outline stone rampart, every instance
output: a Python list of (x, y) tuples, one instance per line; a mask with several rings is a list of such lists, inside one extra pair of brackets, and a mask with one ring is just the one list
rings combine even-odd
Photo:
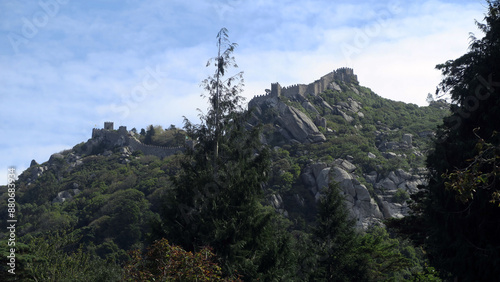
[(128, 141), (128, 146), (134, 151), (141, 151), (146, 155), (154, 155), (160, 158), (160, 159), (165, 157), (168, 156), (173, 155), (178, 152), (182, 152), (186, 149), (183, 147), (167, 147), (148, 145), (142, 143), (134, 137), (133, 136), (129, 136)]
[(308, 89), (308, 85), (302, 84), (296, 84), (294, 85), (293, 85), (285, 87), (282, 88), (281, 93), (284, 96), (288, 97), (292, 97), (298, 94), (303, 96), (307, 94), (306, 93)]
[[(120, 126), (118, 130), (114, 130), (100, 129), (94, 128), (92, 131), (92, 138), (102, 138), (104, 143), (120, 146), (129, 146), (132, 151), (142, 151), (146, 155), (154, 155), (160, 158), (172, 155), (178, 152), (183, 152), (185, 149), (185, 147), (168, 147), (148, 145), (142, 143), (136, 138), (128, 133), (125, 126)], [(109, 129), (109, 122), (108, 124), (107, 124)]]
[(297, 95), (305, 96), (310, 94), (316, 96), (323, 92), (329, 88), (332, 82), (358, 83), (357, 77), (354, 73), (353, 69), (344, 67), (333, 71), (323, 76), (318, 80), (308, 85), (304, 84), (297, 84), (285, 87), (281, 87), (279, 83), (271, 83), (271, 90), (270, 94), (262, 95), (258, 95), (253, 98), (249, 103), (249, 107), (252, 107), (258, 104), (267, 99), (274, 97), (284, 96), (289, 97), (293, 97)]

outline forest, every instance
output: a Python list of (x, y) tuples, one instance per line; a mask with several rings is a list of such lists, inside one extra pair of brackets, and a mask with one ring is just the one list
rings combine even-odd
[[(243, 72), (238, 72), (234, 55), (237, 45), (229, 40), (228, 30), (224, 28), (216, 35), (217, 55), (206, 64), (214, 73), (201, 82), (209, 108), (200, 114), (200, 123), (185, 119), (183, 127), (153, 125), (131, 131), (143, 144), (169, 147), (186, 146), (185, 150), (162, 159), (122, 146), (89, 140), (52, 156), (47, 162), (33, 164), (13, 182), (1, 188), (0, 204), (4, 226), (15, 226), (15, 231), (3, 228), (0, 244), (2, 254), (0, 280), (5, 281), (394, 281), (493, 281), (500, 277), (500, 224), (500, 187), (499, 183), (500, 131), (500, 53), (500, 1), (489, 1), (484, 23), (477, 22), (482, 36), (471, 35), (469, 50), (460, 57), (437, 65), (443, 77), (427, 107), (386, 100), (360, 84), (337, 81), (338, 88), (327, 90), (315, 97), (307, 96), (307, 104), (298, 99), (284, 98), (279, 101), (284, 107), (296, 109), (309, 119), (324, 118), (323, 126), (316, 127), (326, 141), (313, 143), (292, 141), (283, 134), (282, 113), (276, 108), (244, 109), (241, 93), (244, 87)], [(369, 201), (384, 216), (356, 217), (346, 205), (346, 182), (329, 181), (311, 194), (306, 171), (318, 167), (334, 171), (335, 164), (347, 164), (356, 167), (348, 172), (356, 189), (366, 189)], [(412, 190), (400, 185), (391, 190), (379, 183), (396, 171), (413, 172), (425, 167), (425, 180)], [(344, 118), (352, 100), (360, 105), (350, 118)], [(404, 210), (404, 216), (391, 217), (394, 207)], [(361, 194), (357, 192), (351, 201), (355, 207)], [(16, 223), (5, 220), (15, 211)], [(338, 105), (337, 111), (328, 109), (328, 105)], [(15, 193), (15, 206), (8, 201)], [(378, 175), (370, 182), (369, 175)]]

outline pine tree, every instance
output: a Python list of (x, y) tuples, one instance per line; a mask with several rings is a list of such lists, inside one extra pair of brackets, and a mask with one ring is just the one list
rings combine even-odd
[(149, 145), (152, 144), (153, 140), (152, 138), (155, 134), (156, 133), (154, 128), (153, 125), (150, 125), (145, 135), (145, 139), (144, 143)]
[(257, 279), (266, 280), (282, 279), (291, 272), (290, 253), (288, 246), (289, 237), (278, 228), (278, 218), (273, 210), (262, 206), (263, 196), (262, 184), (266, 182), (270, 167), (270, 150), (261, 144), (259, 138), (260, 130), (256, 127), (247, 127), (248, 113), (243, 111), (240, 104), (242, 98), (239, 94), (243, 85), (241, 72), (224, 80), (230, 67), (236, 67), (232, 53), (236, 44), (228, 42), (227, 29), (223, 29), (217, 34), (218, 56), (207, 64), (215, 61), (216, 73), (201, 83), (207, 91), (210, 104), (207, 114), (201, 114), (201, 124), (196, 125), (185, 119), (185, 129), (190, 139), (195, 140), (195, 147), (186, 152), (180, 173), (172, 179), (174, 188), (166, 204), (162, 217), (161, 229), (170, 241), (181, 246), (186, 250), (195, 251), (206, 245), (213, 248), (226, 275), (241, 274), (245, 280)]
[(316, 240), (316, 248), (319, 256), (317, 270), (314, 276), (314, 280), (325, 281), (368, 281), (368, 269), (363, 261), (366, 257), (358, 252), (360, 245), (360, 239), (354, 227), (354, 221), (350, 218), (343, 198), (340, 192), (338, 184), (331, 184), (324, 191), (318, 204), (318, 215), (314, 232)]
[[(499, 139), (496, 132), (500, 130), (500, 56), (500, 1), (488, 1), (488, 12), (485, 18), (486, 23), (476, 23), (485, 36), (480, 39), (471, 36), (471, 43), (469, 51), (459, 58), (437, 66), (442, 71), (444, 78), (438, 88), (438, 93), (449, 93), (452, 100), (452, 115), (445, 119), (437, 134), (434, 150), (428, 158), (427, 164), (431, 174), (421, 202), (416, 205), (419, 209), (414, 224), (426, 223), (423, 235), (418, 238), (424, 238), (431, 260), (442, 273), (447, 273), (461, 281), (489, 281), (500, 278), (500, 240), (500, 209), (496, 197), (500, 188), (498, 183), (496, 159), (500, 158), (498, 153)], [(484, 146), (492, 148), (486, 156)]]

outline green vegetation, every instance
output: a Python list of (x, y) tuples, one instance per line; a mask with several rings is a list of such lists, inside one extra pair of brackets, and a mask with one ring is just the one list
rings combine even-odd
[(432, 173), (429, 184), (422, 192), (414, 196), (413, 215), (396, 224), (402, 234), (414, 234), (409, 236), (418, 244), (424, 247), (432, 263), (444, 277), (458, 281), (491, 281), (500, 276), (500, 244), (498, 240), (500, 233), (498, 222), (500, 211), (498, 196), (500, 189), (498, 182), (499, 137), (497, 133), (500, 129), (498, 121), (500, 117), (499, 81), (500, 65), (500, 1), (488, 1), (488, 11), (485, 18), (485, 24), (477, 24), (484, 36), (481, 40), (471, 35), (471, 44), (468, 52), (460, 57), (437, 66), (441, 70), (444, 77), (438, 89), (442, 93), (449, 93), (453, 102), (451, 115), (444, 119), (444, 123), (440, 128), (427, 161), (427, 166)]
[[(185, 146), (186, 138), (197, 141), (184, 153), (160, 159), (137, 151), (130, 154), (125, 147), (87, 142), (53, 156), (48, 162), (29, 168), (16, 183), (16, 214), (19, 224), (16, 228), (17, 279), (29, 280), (117, 281), (121, 280), (168, 281), (206, 280), (237, 281), (440, 281), (440, 279), (485, 280), (498, 272), (499, 254), (498, 237), (499, 189), (497, 184), (499, 149), (498, 129), (499, 111), (498, 88), (484, 86), (484, 81), (494, 82), (498, 78), (499, 46), (498, 2), (491, 3), (486, 25), (480, 27), (487, 33), (484, 39), (474, 39), (469, 53), (458, 59), (439, 66), (445, 76), (440, 88), (451, 93), (454, 101), (450, 117), (449, 105), (442, 100), (429, 99), (429, 106), (423, 107), (383, 99), (367, 88), (338, 81), (341, 91), (330, 89), (316, 97), (308, 96), (309, 103), (326, 119), (326, 127), (319, 128), (327, 138), (326, 142), (311, 144), (291, 142), (281, 135), (274, 124), (264, 123), (279, 115), (273, 108), (263, 110), (263, 124), (250, 127), (251, 114), (241, 108), (242, 73), (229, 74), (235, 63), (232, 54), (236, 45), (229, 42), (225, 28), (217, 35), (218, 55), (210, 63), (215, 65), (215, 73), (202, 83), (210, 106), (197, 125), (186, 119), (184, 129), (149, 125), (137, 137), (145, 144), (170, 147)], [(310, 164), (320, 162), (330, 165), (339, 159), (349, 160), (356, 166), (352, 172), (376, 199), (374, 187), (362, 176), (374, 172), (383, 178), (399, 168), (407, 171), (427, 165), (432, 173), (429, 184), (421, 193), (411, 194), (413, 214), (402, 219), (385, 222), (389, 228), (374, 226), (365, 230), (357, 230), (345, 205), (345, 199), (337, 183), (332, 183), (314, 196), (301, 178)], [(7, 273), (7, 242), (1, 241), (0, 248), (2, 254), (1, 281), (12, 279)], [(411, 195), (399, 185), (391, 201), (401, 206)], [(295, 100), (282, 97), (282, 101), (302, 111), (313, 120), (317, 115)], [(470, 98), (481, 84), (484, 99), (473, 105)], [(7, 192), (0, 196), (0, 209), (7, 210)], [(352, 119), (327, 108), (326, 104), (334, 106)], [(439, 124), (440, 128), (434, 144), (431, 137)]]
[(157, 125), (157, 126), (150, 125), (147, 131), (141, 128), (141, 134), (139, 134), (138, 138), (142, 143), (150, 145), (169, 147), (180, 147), (184, 146), (186, 138), (186, 133), (183, 129), (178, 129), (172, 125), (167, 129), (164, 130), (161, 126)]
[(162, 239), (153, 243), (144, 254), (139, 250), (131, 251), (132, 259), (124, 268), (125, 270), (123, 280), (128, 281), (195, 281), (199, 280), (204, 281), (229, 281), (222, 278), (222, 272), (220, 267), (212, 261), (216, 257), (209, 248), (204, 248), (195, 254), (188, 252), (177, 246), (170, 245), (166, 239)]
[[(270, 165), (269, 150), (259, 142), (259, 128), (248, 130), (244, 127), (248, 115), (239, 110), (239, 90), (241, 86), (234, 76), (224, 80), (224, 75), (228, 70), (234, 45), (229, 43), (225, 52), (215, 59), (217, 70), (214, 76), (208, 78), (205, 82), (210, 102), (210, 108), (206, 116), (202, 116), (202, 124), (194, 126), (187, 119), (185, 127), (189, 137), (197, 141), (195, 147), (187, 152), (181, 162), (182, 171), (171, 180), (175, 186), (165, 204), (164, 211), (161, 215), (161, 226), (157, 236), (171, 238), (172, 242), (190, 251), (198, 251), (201, 246), (211, 246), (217, 256), (226, 275), (238, 272), (247, 281), (252, 279), (271, 280), (284, 280), (291, 272), (290, 253), (288, 245), (289, 235), (280, 231), (277, 216), (273, 210), (262, 206), (263, 195), (261, 185), (266, 181)], [(219, 46), (228, 42), (224, 29), (218, 36)]]

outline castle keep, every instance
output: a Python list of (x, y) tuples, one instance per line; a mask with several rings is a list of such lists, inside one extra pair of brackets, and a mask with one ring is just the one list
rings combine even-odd
[(280, 96), (293, 97), (297, 95), (304, 96), (308, 95), (312, 95), (316, 96), (321, 93), (328, 89), (332, 89), (335, 82), (358, 83), (357, 75), (354, 74), (353, 69), (349, 68), (340, 68), (323, 76), (318, 80), (312, 83), (308, 84), (297, 84), (285, 87), (283, 87), (277, 82), (271, 84), (271, 90), (268, 94), (264, 95), (257, 95), (248, 103), (251, 108), (253, 103), (258, 103), (269, 98), (280, 97)]
[(109, 144), (113, 144), (121, 146), (127, 146), (133, 151), (142, 151), (146, 155), (155, 155), (161, 159), (167, 156), (173, 155), (178, 152), (183, 152), (185, 149), (185, 147), (167, 147), (147, 145), (142, 143), (130, 132), (128, 132), (126, 126), (120, 126), (118, 130), (113, 130), (113, 122), (105, 122), (103, 129), (94, 128), (92, 132), (92, 138), (102, 138), (102, 141)]

